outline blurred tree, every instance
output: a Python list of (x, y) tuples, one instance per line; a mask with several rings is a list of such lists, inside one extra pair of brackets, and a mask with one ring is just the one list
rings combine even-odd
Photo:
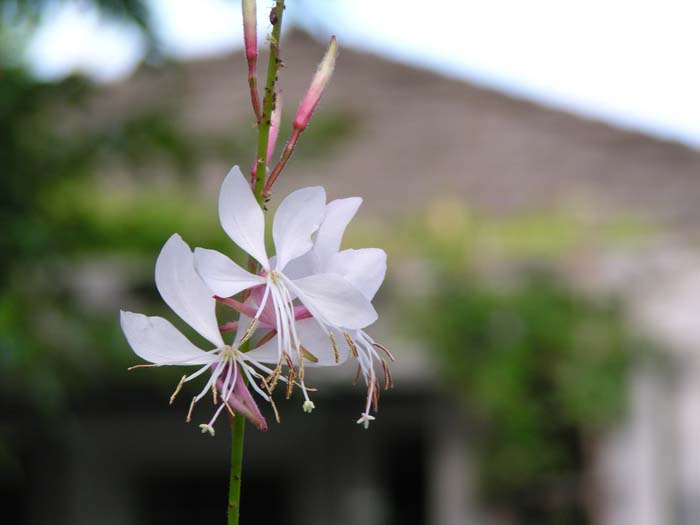
[(594, 302), (569, 289), (552, 272), (529, 271), (509, 286), (491, 286), (473, 276), (469, 278), (459, 271), (443, 269), (438, 287), (410, 310), (417, 319), (429, 318), (430, 322), (415, 322), (432, 358), (436, 360), (446, 383), (458, 391), (473, 419), (478, 450), (483, 492), (488, 502), (511, 511), (517, 523), (538, 525), (591, 523), (587, 471), (590, 448), (602, 431), (619, 418), (625, 399), (625, 381), (638, 341), (628, 333), (619, 305)]
[[(0, 504), (9, 509), (8, 522), (23, 523), (26, 517), (19, 514), (33, 506), (29, 503), (37, 472), (49, 471), (60, 458), (77, 400), (103, 390), (119, 374), (122, 380), (129, 356), (119, 332), (115, 307), (97, 309), (85, 296), (84, 278), (88, 280), (93, 263), (110, 257), (146, 257), (149, 261), (142, 272), (133, 272), (128, 281), (147, 300), (155, 295), (149, 264), (166, 237), (181, 226), (184, 231), (202, 224), (193, 219), (195, 205), (185, 186), (179, 194), (145, 193), (123, 195), (98, 183), (100, 173), (106, 165), (120, 164), (130, 171), (164, 160), (181, 173), (191, 174), (203, 147), (201, 140), (181, 132), (167, 99), (159, 106), (83, 126), (69, 122), (71, 115), (85, 114), (100, 90), (88, 80), (75, 75), (54, 82), (34, 78), (23, 59), (27, 44), (48, 8), (60, 2), (33, 0), (0, 0), (0, 277), (0, 409), (4, 415), (0, 433)], [(138, 26), (146, 39), (156, 47), (145, 2), (130, 0), (96, 0), (89, 2), (105, 16)], [(103, 280), (120, 268), (108, 262), (92, 279)], [(41, 461), (41, 470), (31, 463)]]

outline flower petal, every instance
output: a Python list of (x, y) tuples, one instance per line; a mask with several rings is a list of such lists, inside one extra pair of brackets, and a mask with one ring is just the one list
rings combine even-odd
[(327, 267), (328, 273), (336, 273), (343, 276), (354, 286), (359, 289), (368, 300), (372, 300), (383, 281), (387, 270), (386, 254), (383, 250), (375, 248), (367, 248), (365, 249), (349, 249), (339, 252), (332, 256)]
[(233, 166), (222, 185), (219, 197), (219, 214), (222, 227), (235, 243), (258, 261), (266, 271), (270, 269), (264, 241), (264, 216), (263, 211), (253, 195), (249, 183), (243, 175), (238, 166)]
[(230, 297), (244, 290), (264, 283), (265, 279), (258, 275), (253, 274), (242, 268), (229, 258), (214, 250), (196, 248), (194, 254), (195, 269), (211, 292), (222, 297)]
[[(305, 366), (333, 366), (341, 364), (346, 360), (349, 354), (349, 348), (342, 333), (334, 331), (334, 337), (338, 351), (338, 361), (330, 338), (320, 327), (315, 319), (309, 318), (296, 321), (296, 330), (302, 347), (310, 354), (305, 361)], [(264, 344), (246, 353), (246, 357), (262, 363), (269, 363), (276, 364), (279, 360), (277, 345), (277, 335)], [(296, 365), (299, 357), (294, 352), (290, 357)]]
[(287, 196), (282, 202), (276, 212), (273, 223), (273, 237), (276, 249), (276, 269), (283, 270), (287, 263), (309, 251), (313, 245), (311, 236), (319, 227), (323, 220), (325, 211), (325, 190), (319, 186), (300, 189)]
[(296, 327), (302, 346), (318, 360), (315, 363), (309, 360), (305, 362), (305, 366), (334, 366), (344, 363), (348, 358), (350, 351), (344, 336), (339, 332), (333, 330), (333, 335), (338, 353), (336, 361), (336, 353), (331, 342), (329, 335), (322, 330), (314, 318), (297, 321)]
[(178, 234), (174, 234), (166, 242), (157, 259), (155, 273), (156, 285), (160, 294), (172, 310), (199, 333), (217, 347), (223, 346), (224, 342), (219, 331), (215, 311), (215, 300), (210, 291), (196, 272), (194, 266), (194, 257), (189, 247)]
[(329, 203), (326, 207), (325, 217), (317, 233), (313, 249), (317, 262), (320, 266), (315, 269), (318, 272), (326, 272), (326, 266), (333, 255), (339, 251), (343, 236), (346, 228), (356, 213), (362, 203), (362, 198), (358, 197), (350, 197), (352, 198), (337, 199)]
[(375, 321), (378, 316), (376, 311), (369, 300), (356, 288), (340, 275), (332, 274), (317, 274), (292, 281), (285, 279), (287, 284), (297, 295), (299, 299), (318, 320), (333, 327), (341, 329), (358, 329), (367, 326)]
[(211, 363), (217, 360), (217, 356), (203, 351), (193, 344), (168, 321), (160, 317), (151, 317), (136, 313), (121, 311), (120, 316), (121, 327), (133, 351), (140, 357), (149, 362), (161, 365), (175, 364), (180, 365), (199, 365)]

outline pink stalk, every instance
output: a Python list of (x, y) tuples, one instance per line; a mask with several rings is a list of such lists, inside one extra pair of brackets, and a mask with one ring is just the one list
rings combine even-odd
[(259, 98), (257, 90), (257, 82), (256, 71), (258, 51), (257, 48), (257, 33), (256, 4), (256, 0), (242, 0), (242, 8), (244, 31), (245, 54), (248, 66), (248, 81), (250, 89), (251, 102), (256, 120), (259, 124), (262, 118)]
[(280, 159), (271, 172), (264, 187), (263, 196), (268, 197), (272, 186), (293, 153), (300, 135), (307, 127), (313, 113), (318, 104), (333, 73), (337, 54), (337, 45), (335, 36), (332, 36), (329, 47), (318, 68), (310, 86), (301, 103), (293, 122), (293, 130)]

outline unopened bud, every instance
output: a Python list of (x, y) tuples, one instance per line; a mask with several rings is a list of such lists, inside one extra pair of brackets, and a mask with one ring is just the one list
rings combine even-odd
[(313, 112), (319, 102), (328, 82), (332, 75), (335, 65), (337, 50), (336, 38), (333, 35), (329, 47), (318, 68), (310, 86), (300, 106), (293, 122), (294, 129), (302, 130), (306, 128)]
[(256, 0), (242, 0), (242, 8), (244, 31), (244, 38), (246, 57), (249, 60), (257, 58), (257, 32), (256, 9)]

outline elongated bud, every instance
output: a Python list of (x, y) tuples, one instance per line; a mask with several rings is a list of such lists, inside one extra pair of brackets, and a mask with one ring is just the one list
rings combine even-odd
[(293, 122), (294, 129), (303, 130), (307, 127), (312, 114), (320, 100), (328, 82), (332, 75), (334, 69), (337, 53), (337, 47), (335, 35), (333, 36), (328, 49), (320, 64), (309, 88), (300, 106)]
[(275, 97), (275, 106), (271, 116), (271, 124), (269, 134), (267, 153), (267, 160), (268, 166), (274, 152), (281, 121), (282, 107), (282, 96), (280, 91)]
[(244, 37), (246, 57), (249, 61), (257, 59), (257, 32), (256, 9), (256, 0), (242, 0), (242, 8), (244, 31)]

